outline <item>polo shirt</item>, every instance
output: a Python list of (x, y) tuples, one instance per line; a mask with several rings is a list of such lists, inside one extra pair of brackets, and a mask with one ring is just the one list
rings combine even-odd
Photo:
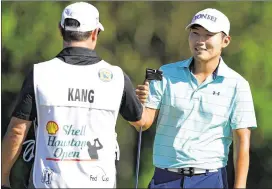
[(223, 167), (227, 165), (229, 148), (232, 142), (232, 129), (253, 128), (257, 127), (255, 114), (252, 96), (249, 84), (244, 78), (225, 64), (221, 57), (220, 62), (215, 72), (208, 77), (203, 83), (199, 84), (190, 70), (190, 66), (193, 61), (192, 56), (190, 59), (164, 65), (159, 69), (164, 72), (162, 81), (151, 81), (150, 86), (150, 93), (145, 107), (153, 109), (159, 109), (159, 113), (156, 125), (156, 131), (153, 152), (153, 162), (156, 167), (163, 168), (171, 168), (194, 167), (208, 169), (214, 169)]

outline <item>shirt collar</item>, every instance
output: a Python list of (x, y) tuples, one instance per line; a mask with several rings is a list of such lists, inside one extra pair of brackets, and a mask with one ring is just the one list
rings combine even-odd
[(65, 56), (69, 55), (76, 56), (83, 56), (98, 57), (98, 56), (96, 52), (96, 51), (86, 48), (82, 47), (67, 47), (63, 49), (57, 56)]
[[(217, 76), (230, 77), (231, 71), (230, 73), (230, 68), (226, 65), (222, 57), (220, 57), (220, 62), (216, 69), (215, 69), (213, 73), (213, 77), (216, 78)], [(178, 67), (181, 67), (190, 69), (190, 66), (193, 60), (193, 57), (190, 57), (190, 58), (184, 61), (182, 61), (178, 62)]]
[(87, 48), (81, 47), (66, 47), (68, 48), (64, 48), (56, 57), (65, 62), (69, 64), (76, 65), (88, 65), (97, 63), (101, 61), (101, 58), (97, 55), (96, 51)]

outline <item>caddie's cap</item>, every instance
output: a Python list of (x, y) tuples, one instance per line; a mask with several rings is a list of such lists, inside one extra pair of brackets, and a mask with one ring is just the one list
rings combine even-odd
[[(103, 31), (104, 31), (104, 27), (103, 26), (99, 21), (99, 12), (97, 8), (90, 4), (85, 2), (77, 2), (67, 6), (62, 12), (61, 25), (66, 31), (76, 31), (83, 32), (92, 31), (98, 28)], [(73, 27), (65, 26), (64, 28), (64, 23), (66, 18), (71, 18), (76, 20), (81, 24), (77, 27)]]

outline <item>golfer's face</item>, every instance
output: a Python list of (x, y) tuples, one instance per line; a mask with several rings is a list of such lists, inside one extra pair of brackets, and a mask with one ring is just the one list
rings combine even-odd
[(194, 58), (198, 59), (202, 61), (207, 61), (221, 54), (222, 44), (223, 46), (222, 34), (220, 33), (212, 33), (208, 31), (204, 28), (200, 26), (196, 26), (198, 27), (192, 27), (189, 36), (189, 44), (191, 52), (194, 57)]

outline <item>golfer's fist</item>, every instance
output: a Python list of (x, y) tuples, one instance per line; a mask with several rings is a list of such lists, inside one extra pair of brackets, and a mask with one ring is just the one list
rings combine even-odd
[(143, 105), (147, 100), (149, 92), (149, 82), (147, 81), (145, 81), (143, 85), (137, 85), (137, 87), (135, 91), (136, 91), (136, 94), (138, 98), (141, 102)]

